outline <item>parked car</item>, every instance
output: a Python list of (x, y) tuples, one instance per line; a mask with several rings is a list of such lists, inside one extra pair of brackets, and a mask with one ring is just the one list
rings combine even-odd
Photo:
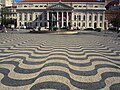
[(94, 31), (94, 29), (92, 28), (87, 28), (83, 30), (87, 30)]
[(99, 32), (103, 29), (99, 28), (95, 28), (94, 31), (97, 31)]

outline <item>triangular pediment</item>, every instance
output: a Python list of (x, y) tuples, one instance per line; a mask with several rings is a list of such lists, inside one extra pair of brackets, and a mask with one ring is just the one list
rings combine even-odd
[(65, 9), (69, 10), (72, 10), (74, 8), (72, 7), (67, 5), (60, 2), (59, 3), (52, 6), (48, 7), (49, 10), (62, 10), (60, 9), (65, 10), (63, 9), (67, 10)]

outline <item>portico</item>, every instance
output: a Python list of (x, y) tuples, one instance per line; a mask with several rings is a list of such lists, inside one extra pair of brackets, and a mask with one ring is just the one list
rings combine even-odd
[(48, 28), (52, 26), (55, 27), (60, 28), (69, 27), (70, 28), (71, 27), (72, 13), (73, 8), (64, 4), (59, 2), (59, 3), (50, 7), (48, 7), (47, 12), (47, 22), (48, 20), (47, 25)]

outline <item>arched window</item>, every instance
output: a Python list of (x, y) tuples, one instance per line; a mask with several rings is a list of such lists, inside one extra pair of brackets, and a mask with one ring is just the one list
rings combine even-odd
[(87, 6), (82, 6), (85, 7)]
[(95, 14), (95, 21), (97, 21), (97, 16)]
[(79, 22), (81, 20), (81, 16), (79, 14), (78, 18)]
[(26, 5), (23, 7), (28, 7)]
[(76, 7), (77, 7), (77, 5), (73, 6)]
[(34, 7), (39, 7), (37, 5)]
[(43, 7), (41, 4), (40, 7)]
[(90, 14), (89, 19), (90, 22), (92, 20), (92, 16)]
[(98, 8), (98, 6), (93, 6), (96, 8)]
[(83, 19), (85, 22), (85, 18), (86, 18), (84, 14)]

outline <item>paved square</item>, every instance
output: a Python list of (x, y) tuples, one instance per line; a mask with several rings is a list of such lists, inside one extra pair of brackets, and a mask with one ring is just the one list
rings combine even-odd
[(52, 89), (63, 90), (78, 90), (82, 89), (93, 90), (99, 90), (97, 89), (107, 90), (111, 89), (112, 90), (119, 90), (120, 88), (120, 42), (119, 38), (117, 39), (116, 40), (116, 35), (115, 33), (111, 33), (105, 34), (102, 32), (79, 32), (81, 33), (77, 35), (73, 35), (39, 34), (33, 34), (22, 32), (18, 32), (14, 31), (16, 32), (0, 33), (0, 90), (34, 90), (49, 89), (54, 90)]

